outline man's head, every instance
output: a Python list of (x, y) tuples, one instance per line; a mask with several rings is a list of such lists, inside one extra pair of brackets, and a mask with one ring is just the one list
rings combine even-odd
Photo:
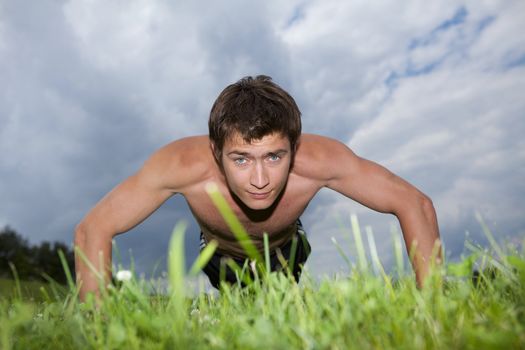
[(211, 110), (209, 124), (210, 139), (214, 155), (223, 171), (230, 190), (246, 205), (252, 209), (265, 209), (271, 206), (285, 188), (294, 154), (301, 131), (300, 111), (291, 96), (266, 76), (259, 76), (255, 78), (247, 77), (227, 87), (218, 97)]
[(246, 77), (226, 87), (217, 98), (210, 112), (209, 125), (209, 136), (212, 143), (215, 159), (221, 164), (223, 146), (227, 140), (235, 134), (239, 134), (243, 140), (249, 143), (255, 140), (259, 140), (268, 135), (276, 133), (281, 134), (289, 140), (292, 152), (294, 152), (301, 132), (301, 113), (294, 100), (290, 95), (267, 76), (260, 75), (256, 77)]

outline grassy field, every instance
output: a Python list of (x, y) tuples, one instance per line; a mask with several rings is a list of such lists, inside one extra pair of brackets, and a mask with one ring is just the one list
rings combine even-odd
[[(304, 274), (299, 285), (283, 273), (268, 273), (263, 262), (259, 267), (259, 277), (245, 288), (225, 285), (221, 293), (210, 294), (203, 290), (191, 294), (187, 289), (187, 277), (196, 275), (216, 248), (210, 244), (188, 271), (184, 265), (184, 227), (179, 225), (175, 230), (170, 246), (168, 268), (171, 291), (163, 295), (153, 295), (148, 281), (132, 279), (118, 286), (105, 289), (102, 301), (97, 304), (92, 298), (81, 304), (71, 280), (69, 292), (41, 292), (43, 297), (39, 301), (27, 299), (20, 291), (0, 299), (0, 349), (237, 349), (525, 349), (525, 254), (522, 248), (497, 246), (492, 238), (493, 249), (489, 251), (470, 246), (470, 253), (457, 263), (448, 263), (435, 270), (423, 289), (417, 289), (412, 274), (398, 270), (395, 275), (386, 275), (376, 259), (349, 266), (348, 275), (316, 281)], [(226, 219), (234, 227), (234, 218), (218, 204)], [(355, 220), (354, 232), (359, 250), (360, 233)], [(237, 238), (243, 240), (243, 228), (235, 227)], [(245, 241), (249, 254), (257, 254)], [(472, 276), (475, 268), (481, 272)], [(363, 260), (367, 255), (358, 253)], [(244, 276), (241, 268), (238, 276)]]
[(14, 279), (0, 278), (0, 298), (13, 300), (17, 298), (20, 299), (32, 302), (41, 302), (52, 299), (51, 296), (55, 297), (62, 297), (68, 293), (67, 287), (56, 284), (52, 284), (40, 281), (18, 281), (20, 289), (18, 289), (16, 281)]
[[(507, 251), (501, 257), (478, 249), (458, 263), (439, 268), (423, 290), (416, 289), (413, 276), (407, 274), (393, 282), (390, 276), (373, 274), (372, 269), (352, 268), (346, 277), (329, 278), (316, 282), (306, 274), (299, 285), (282, 273), (265, 274), (245, 289), (226, 286), (220, 294), (198, 293), (191, 295), (183, 288), (173, 288), (172, 294), (152, 296), (147, 281), (132, 280), (125, 282), (119, 288), (109, 287), (103, 302), (97, 306), (93, 299), (79, 304), (75, 288), (64, 294), (47, 285), (45, 289), (37, 288), (41, 294), (40, 300), (16, 291), (0, 299), (0, 349), (69, 349), (73, 348), (104, 349), (169, 349), (173, 348), (262, 349), (368, 349), (386, 348), (425, 349), (516, 349), (525, 347), (525, 258), (523, 252)], [(181, 241), (180, 233), (173, 239), (169, 281), (184, 287), (187, 276), (182, 265), (176, 265)], [(472, 269), (475, 262), (485, 270), (473, 280)], [(21, 288), (30, 289), (29, 284), (23, 283)], [(2, 290), (15, 287), (6, 287), (2, 280)]]
[[(120, 289), (111, 288), (103, 301), (97, 308), (92, 300), (85, 303), (78, 302), (74, 291), (64, 297), (41, 302), (29, 301), (18, 297), (0, 300), (0, 348), (5, 349), (89, 348), (96, 349), (160, 349), (183, 348), (252, 349), (375, 349), (379, 348), (428, 349), (516, 349), (525, 347), (525, 260), (522, 256), (508, 255), (506, 263), (479, 276), (476, 284), (459, 274), (470, 265), (468, 258), (461, 264), (453, 265), (454, 279), (445, 279), (438, 273), (422, 291), (416, 288), (412, 276), (407, 276), (392, 284), (390, 280), (354, 269), (348, 276), (316, 282), (306, 276), (299, 286), (282, 274), (269, 274), (263, 283), (256, 282), (246, 288), (226, 287), (219, 296), (202, 292), (189, 298), (179, 295), (155, 296), (148, 295), (146, 282), (133, 280), (124, 283)], [(486, 255), (487, 266), (495, 266)]]

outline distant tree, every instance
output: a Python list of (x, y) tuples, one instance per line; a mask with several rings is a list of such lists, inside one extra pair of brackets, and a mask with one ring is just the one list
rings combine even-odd
[(0, 277), (12, 278), (12, 272), (9, 263), (14, 265), (20, 279), (38, 279), (45, 280), (44, 275), (47, 275), (59, 283), (66, 284), (66, 276), (58, 254), (60, 250), (64, 253), (69, 270), (74, 274), (74, 253), (69, 247), (62, 243), (58, 242), (51, 243), (46, 241), (42, 242), (40, 245), (30, 246), (26, 240), (9, 226), (5, 226), (0, 232)]
[(17, 272), (21, 278), (30, 274), (33, 267), (30, 258), (30, 248), (27, 240), (23, 239), (18, 233), (8, 226), (6, 226), (0, 233), (0, 275), (3, 277), (8, 277), (12, 276), (12, 272), (9, 263), (15, 265)]
[(74, 254), (65, 244), (58, 242), (51, 243), (46, 241), (37, 246), (35, 246), (31, 249), (32, 253), (32, 258), (35, 268), (34, 272), (40, 276), (46, 274), (51, 277), (56, 281), (63, 284), (67, 282), (63, 266), (59, 258), (58, 252), (61, 250), (63, 252), (69, 267), (70, 272), (74, 273)]

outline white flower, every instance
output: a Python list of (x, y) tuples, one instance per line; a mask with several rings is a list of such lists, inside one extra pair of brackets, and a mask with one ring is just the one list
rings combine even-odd
[(190, 313), (191, 316), (195, 316), (198, 317), (200, 313), (201, 312), (197, 309), (192, 309)]
[(129, 281), (132, 277), (132, 272), (128, 270), (121, 270), (117, 272), (116, 277), (117, 280), (122, 282)]

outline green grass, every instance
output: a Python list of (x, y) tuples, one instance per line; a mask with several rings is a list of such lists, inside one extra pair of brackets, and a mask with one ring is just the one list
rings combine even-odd
[(52, 296), (58, 295), (59, 296), (63, 296), (68, 293), (67, 287), (46, 282), (38, 281), (19, 281), (20, 290), (19, 291), (15, 279), (0, 278), (0, 299), (5, 298), (3, 299), (13, 300), (17, 298), (28, 301), (39, 302), (52, 299)]
[[(449, 263), (435, 271), (422, 290), (416, 288), (414, 277), (408, 273), (397, 275), (395, 281), (381, 269), (372, 269), (379, 262), (372, 252), (372, 263), (365, 261), (349, 267), (347, 276), (329, 277), (316, 281), (306, 274), (299, 285), (283, 273), (268, 273), (260, 263), (260, 278), (244, 289), (225, 285), (221, 293), (188, 292), (183, 256), (184, 226), (180, 225), (175, 229), (170, 247), (168, 269), (172, 288), (169, 294), (152, 296), (147, 281), (131, 279), (118, 288), (112, 287), (106, 290), (104, 300), (98, 304), (92, 299), (79, 304), (75, 288), (65, 294), (50, 294), (41, 301), (31, 301), (20, 295), (0, 299), (0, 349), (186, 349), (400, 349), (516, 349), (525, 347), (525, 253), (512, 247), (494, 249), (493, 253), (469, 245), (471, 253), (455, 264)], [(214, 250), (213, 246), (189, 269), (194, 276)], [(471, 280), (472, 268), (477, 265), (482, 271), (474, 284)]]
[[(129, 281), (119, 290), (113, 289), (97, 309), (92, 301), (81, 304), (73, 297), (41, 302), (31, 302), (18, 298), (11, 301), (0, 301), (0, 332), (2, 349), (83, 348), (134, 349), (189, 348), (247, 349), (289, 348), (338, 349), (406, 348), (410, 349), (433, 348), (479, 349), (496, 348), (522, 348), (525, 344), (525, 294), (523, 288), (525, 272), (517, 269), (509, 274), (500, 272), (475, 286), (462, 278), (444, 283), (438, 274), (424, 290), (417, 290), (412, 276), (406, 276), (389, 288), (381, 278), (355, 270), (342, 279), (328, 278), (318, 283), (307, 277), (299, 286), (282, 274), (270, 274), (263, 283), (255, 283), (244, 289), (226, 287), (220, 295), (201, 293), (174, 303), (170, 296), (148, 296), (143, 281)], [(517, 265), (525, 265), (524, 257), (510, 256)]]

